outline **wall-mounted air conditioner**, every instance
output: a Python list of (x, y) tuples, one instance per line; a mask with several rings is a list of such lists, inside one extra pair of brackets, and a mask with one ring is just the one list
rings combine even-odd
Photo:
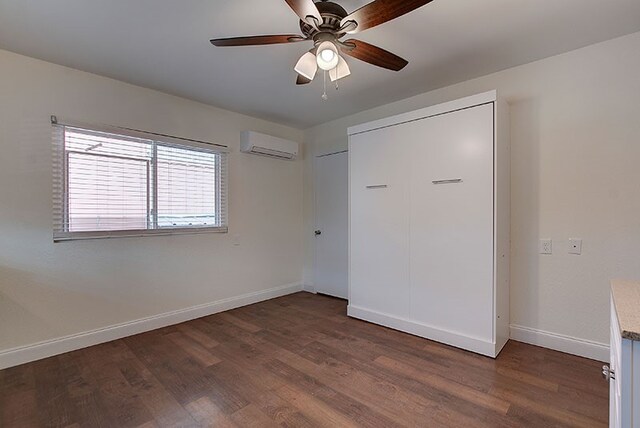
[(299, 143), (264, 134), (252, 131), (241, 131), (241, 143), (240, 148), (241, 152), (254, 154), (289, 160), (294, 160), (298, 157)]

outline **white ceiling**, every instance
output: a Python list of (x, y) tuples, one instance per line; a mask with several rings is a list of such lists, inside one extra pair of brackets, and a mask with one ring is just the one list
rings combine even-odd
[[(209, 38), (261, 34), (299, 33), (297, 18), (282, 0), (0, 0), (0, 48), (196, 100), (212, 105), (301, 128), (317, 124), (433, 89), (627, 34), (640, 31), (640, 0), (438, 0), (404, 17), (358, 34), (358, 38), (391, 51), (410, 61), (410, 65), (398, 74), (351, 59), (352, 76), (342, 81), (338, 93), (331, 88), (327, 102), (321, 100), (322, 84), (319, 78), (311, 85), (296, 87), (293, 67), (299, 56), (311, 47), (309, 42), (259, 47), (215, 48), (208, 43)], [(365, 4), (369, 0), (337, 0), (349, 12)]]

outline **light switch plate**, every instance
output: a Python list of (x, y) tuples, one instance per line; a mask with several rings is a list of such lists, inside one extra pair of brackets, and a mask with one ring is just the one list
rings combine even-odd
[(581, 255), (582, 247), (582, 239), (572, 238), (570, 238), (569, 241), (568, 253), (570, 254)]
[(539, 253), (542, 254), (552, 254), (552, 240), (550, 239), (541, 239), (539, 243)]

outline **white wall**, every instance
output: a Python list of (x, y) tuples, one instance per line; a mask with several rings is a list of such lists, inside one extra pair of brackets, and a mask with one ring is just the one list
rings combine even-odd
[[(640, 33), (638, 33), (424, 94), (301, 131), (0, 50), (0, 354), (6, 350), (171, 311), (300, 282), (304, 263), (304, 284), (312, 285), (313, 257), (313, 155), (346, 149), (346, 127), (496, 88), (511, 103), (512, 163), (512, 324), (601, 343), (608, 342), (608, 280), (613, 277), (640, 278), (640, 96)], [(187, 235), (53, 243), (51, 209), (51, 153), (49, 115), (138, 128), (229, 144), (233, 150), (230, 159), (230, 234)], [(306, 161), (290, 163), (238, 153), (239, 130), (250, 129), (299, 141), (308, 140)], [(566, 255), (568, 237), (584, 238), (583, 256)], [(538, 238), (554, 238), (554, 255), (537, 255)]]
[[(239, 132), (250, 129), (302, 142), (301, 131), (86, 73), (0, 50), (0, 355), (9, 349), (245, 294), (302, 282), (302, 161), (289, 162), (238, 153)], [(51, 128), (48, 118), (53, 114), (70, 119), (124, 126), (227, 144), (232, 148), (229, 164), (230, 176), (229, 233), (65, 242), (54, 244), (52, 240), (52, 196)]]
[[(604, 344), (608, 343), (609, 279), (615, 277), (640, 278), (640, 54), (640, 33), (630, 35), (386, 105), (312, 128), (306, 131), (307, 156), (305, 162), (305, 284), (312, 287), (313, 257), (313, 185), (312, 160), (315, 155), (347, 149), (347, 127), (493, 89), (510, 102), (512, 159), (512, 220), (511, 323), (531, 329)], [(567, 255), (569, 237), (583, 238), (583, 255)], [(549, 256), (537, 255), (539, 238), (552, 238), (554, 254)], [(555, 338), (547, 335), (547, 343)]]

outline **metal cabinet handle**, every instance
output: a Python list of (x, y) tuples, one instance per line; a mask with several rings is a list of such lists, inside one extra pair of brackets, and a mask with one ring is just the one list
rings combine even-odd
[(614, 370), (610, 369), (611, 368), (607, 365), (604, 365), (602, 368), (602, 375), (603, 377), (606, 381), (615, 380), (615, 374)]
[(377, 189), (386, 188), (389, 186), (385, 185), (367, 185), (366, 188), (369, 189)]
[(432, 181), (432, 182), (434, 185), (445, 184), (452, 184), (459, 183), (463, 181), (462, 178), (459, 178), (455, 179), (437, 180)]
[(314, 234), (317, 236), (321, 235), (322, 234), (321, 230), (315, 230)]

